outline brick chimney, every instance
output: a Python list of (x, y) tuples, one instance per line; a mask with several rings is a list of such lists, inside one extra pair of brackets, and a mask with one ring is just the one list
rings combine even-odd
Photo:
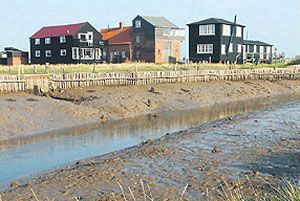
[(119, 28), (122, 29), (124, 28), (124, 26), (123, 22), (119, 22)]

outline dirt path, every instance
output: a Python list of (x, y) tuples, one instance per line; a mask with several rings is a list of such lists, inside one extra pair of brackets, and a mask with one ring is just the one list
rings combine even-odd
[[(33, 200), (33, 195), (29, 190), (33, 189), (40, 198), (45, 197), (53, 198), (58, 201), (74, 200), (75, 196), (80, 200), (114, 200), (112, 193), (121, 198), (121, 192), (118, 182), (122, 185), (127, 196), (130, 197), (129, 186), (138, 200), (143, 200), (143, 192), (140, 181), (142, 180), (146, 189), (146, 193), (150, 195), (148, 188), (149, 184), (152, 196), (160, 200), (164, 198), (170, 198), (167, 200), (177, 200), (183, 189), (188, 184), (185, 198), (191, 200), (207, 200), (207, 195), (214, 196), (225, 180), (231, 185), (242, 185), (247, 182), (246, 175), (252, 180), (251, 185), (261, 185), (263, 180), (272, 180), (276, 177), (286, 176), (299, 178), (300, 174), (300, 163), (299, 159), (300, 135), (299, 130), (300, 102), (279, 107), (252, 113), (245, 114), (211, 123), (194, 129), (184, 131), (166, 136), (156, 141), (149, 141), (133, 148), (84, 161), (80, 161), (73, 165), (65, 167), (36, 178), (30, 182), (20, 185), (14, 182), (10, 189), (2, 194), (4, 199), (11, 201), (15, 200), (24, 201)], [(245, 191), (252, 188), (249, 183), (244, 185)]]
[(13, 138), (37, 134), (52, 130), (66, 128), (91, 123), (95, 123), (110, 120), (136, 116), (166, 110), (183, 110), (211, 106), (217, 103), (227, 103), (231, 101), (245, 100), (251, 98), (255, 98), (299, 93), (300, 85), (300, 81), (284, 81), (275, 82), (263, 81), (232, 82), (226, 81), (221, 82), (161, 84), (150, 86), (133, 86), (111, 87), (99, 87), (79, 89), (72, 89), (61, 92), (54, 93), (53, 96), (62, 99), (73, 100), (73, 102), (57, 100), (51, 98), (39, 97), (23, 93), (13, 94), (0, 94), (0, 141)]

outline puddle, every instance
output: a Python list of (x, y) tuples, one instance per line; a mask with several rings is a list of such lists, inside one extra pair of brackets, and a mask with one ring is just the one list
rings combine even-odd
[(26, 177), (73, 161), (104, 154), (130, 147), (140, 143), (149, 139), (156, 139), (168, 133), (175, 132), (200, 125), (209, 122), (238, 114), (269, 108), (298, 99), (298, 97), (283, 97), (279, 98), (271, 98), (240, 102), (223, 105), (217, 105), (213, 107), (190, 111), (170, 112), (157, 113), (156, 115), (149, 115), (102, 124), (95, 124), (61, 131), (57, 131), (24, 138), (16, 139), (0, 144), (0, 184), (5, 184), (15, 179)]

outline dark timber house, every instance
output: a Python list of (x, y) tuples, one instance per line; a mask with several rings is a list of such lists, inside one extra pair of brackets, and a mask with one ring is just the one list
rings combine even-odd
[(243, 54), (243, 41), (244, 25), (237, 24), (221, 19), (214, 18), (210, 18), (205, 20), (189, 24), (188, 23), (189, 31), (189, 57), (190, 61), (195, 62), (215, 62), (213, 63), (222, 62), (232, 62), (236, 61), (242, 64), (243, 60), (242, 52)]
[(272, 62), (272, 45), (258, 41), (252, 41), (244, 40), (244, 33), (245, 25), (238, 24), (222, 19), (210, 18), (205, 20), (189, 24), (188, 23), (189, 31), (189, 60), (192, 62), (201, 62), (224, 63), (230, 62), (231, 63), (235, 62), (238, 63), (253, 62), (260, 63), (268, 63)]
[(84, 23), (55, 26), (43, 27), (33, 35), (30, 39), (31, 63), (34, 64), (62, 64), (85, 63), (102, 63), (102, 53), (103, 43), (101, 34), (92, 26), (87, 22)]
[(119, 27), (102, 29), (100, 31), (101, 35), (102, 35), (106, 45), (103, 51), (103, 57), (107, 62), (112, 63), (123, 63), (123, 62), (132, 60), (132, 55), (133, 51), (132, 49), (133, 31), (131, 26), (124, 26), (122, 22), (119, 22)]
[(0, 52), (0, 64), (3, 65), (8, 65), (12, 66), (17, 65), (24, 65), (28, 64), (29, 54), (30, 53), (11, 47), (8, 47), (4, 48), (4, 51)]
[(185, 30), (180, 28), (163, 17), (138, 16), (132, 21), (133, 25), (133, 61), (140, 61), (158, 63), (167, 63), (169, 62), (174, 63), (180, 61), (180, 42), (184, 41), (185, 37)]

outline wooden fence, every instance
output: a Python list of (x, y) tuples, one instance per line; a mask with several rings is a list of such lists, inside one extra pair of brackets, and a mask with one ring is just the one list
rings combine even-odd
[(223, 70), (197, 70), (175, 71), (149, 72), (114, 73), (75, 73), (48, 75), (25, 75), (21, 76), (5, 75), (0, 75), (0, 91), (10, 92), (32, 90), (35, 85), (42, 87), (46, 90), (50, 88), (57, 89), (62, 89), (91, 86), (107, 86), (114, 85), (112, 86), (127, 85), (143, 85), (163, 83), (188, 82), (203, 82), (223, 80), (237, 81), (242, 80), (272, 80), (287, 79), (291, 80), (300, 79), (300, 68), (292, 67), (293, 68), (271, 69), (245, 69)]

